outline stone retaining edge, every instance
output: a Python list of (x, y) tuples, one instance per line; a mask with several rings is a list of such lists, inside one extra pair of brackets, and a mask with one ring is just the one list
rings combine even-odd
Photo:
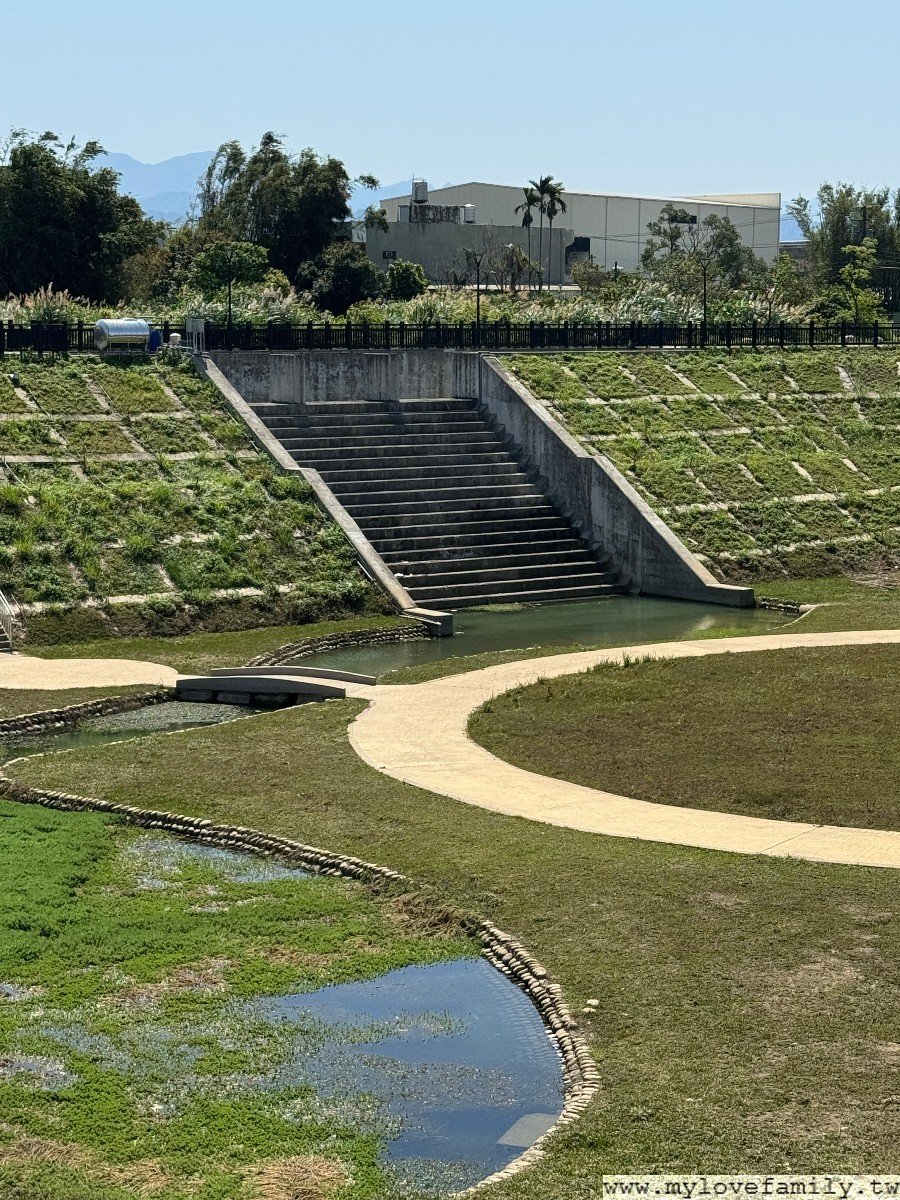
[[(575, 1122), (599, 1090), (600, 1077), (588, 1045), (564, 1001), (561, 986), (549, 980), (547, 971), (516, 938), (490, 923), (456, 911), (458, 928), (481, 943), (484, 957), (528, 996), (547, 1028), (562, 1060), (565, 1089), (564, 1108), (553, 1127), (507, 1166), (457, 1195), (469, 1196), (492, 1184), (503, 1181), (536, 1164), (546, 1153), (548, 1139), (557, 1130)], [(310, 873), (354, 879), (374, 887), (415, 886), (408, 876), (351, 856), (331, 853), (299, 842), (245, 827), (216, 824), (212, 821), (22, 785), (8, 778), (0, 768), (0, 798), (65, 811), (95, 811), (109, 814), (142, 828), (156, 829), (200, 842), (254, 854), (279, 857), (294, 862)]]
[(7, 718), (0, 720), (0, 737), (17, 734), (39, 735), (49, 731), (75, 727), (83, 720), (95, 717), (128, 712), (172, 700), (175, 694), (175, 688), (162, 687), (152, 691), (123, 696), (103, 697), (58, 708)]
[(427, 626), (414, 619), (408, 625), (382, 629), (338, 631), (334, 633), (307, 637), (296, 642), (286, 644), (268, 653), (258, 656), (245, 665), (254, 667), (284, 665), (296, 659), (334, 650), (372, 645), (397, 643), (416, 640), (425, 640), (432, 636)]

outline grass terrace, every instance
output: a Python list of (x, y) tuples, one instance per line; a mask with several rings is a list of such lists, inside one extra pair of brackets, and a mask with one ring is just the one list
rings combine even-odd
[(780, 573), (799, 575), (822, 574), (876, 555), (894, 556), (900, 547), (900, 354), (894, 349), (853, 348), (845, 351), (615, 354), (512, 355), (502, 360), (590, 451), (608, 457), (669, 524), (723, 578), (756, 580)]
[(0, 394), (0, 588), (20, 603), (70, 607), (117, 598), (212, 596), (252, 589), (260, 597), (287, 596), (300, 619), (380, 608), (381, 601), (359, 571), (351, 547), (317, 505), (304, 481), (284, 475), (254, 448), (213, 387), (198, 377), (189, 362), (106, 362), (88, 355), (74, 360), (3, 362)]

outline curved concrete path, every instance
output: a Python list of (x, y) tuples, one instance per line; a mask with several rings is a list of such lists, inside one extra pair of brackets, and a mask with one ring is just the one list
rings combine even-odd
[(82, 659), (47, 659), (15, 653), (0, 655), (0, 689), (43, 689), (48, 690), (138, 685), (173, 686), (180, 675), (174, 668), (150, 662), (114, 658)]
[(492, 696), (539, 680), (584, 671), (597, 664), (622, 662), (623, 656), (679, 658), (800, 648), (900, 643), (900, 630), (809, 634), (781, 634), (603, 649), (508, 663), (415, 685), (384, 685), (370, 689), (371, 703), (350, 727), (350, 741), (359, 756), (381, 772), (408, 783), (488, 810), (588, 832), (742, 853), (788, 856), (815, 861), (900, 868), (900, 833), (764, 819), (653, 803), (612, 794), (531, 773), (498, 759), (467, 737), (468, 716)]

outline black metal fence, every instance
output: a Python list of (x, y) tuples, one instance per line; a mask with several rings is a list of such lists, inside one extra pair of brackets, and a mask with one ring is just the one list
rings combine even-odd
[[(889, 324), (762, 323), (674, 324), (662, 322), (556, 322), (374, 323), (345, 321), (299, 325), (273, 322), (263, 325), (206, 323), (205, 344), (208, 350), (253, 350), (257, 351), (450, 349), (510, 351), (517, 350), (584, 350), (742, 348), (770, 348), (795, 349), (855, 345), (900, 345), (900, 328)], [(33, 323), (27, 326), (0, 322), (0, 353), (22, 351), (61, 353), (93, 351), (93, 327), (82, 323)], [(166, 341), (176, 331), (184, 337), (184, 326), (164, 323), (157, 325)]]
[[(6, 322), (0, 321), (0, 354), (21, 351), (46, 353), (92, 352), (94, 348), (94, 328), (93, 323), (33, 322), (28, 325), (17, 325), (10, 321)], [(170, 334), (177, 332), (184, 337), (185, 329), (183, 325), (164, 322), (151, 327), (162, 332), (163, 341), (168, 341)]]

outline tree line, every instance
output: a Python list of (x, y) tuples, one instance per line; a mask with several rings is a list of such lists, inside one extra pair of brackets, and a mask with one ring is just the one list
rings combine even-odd
[[(342, 160), (306, 149), (291, 155), (280, 138), (269, 131), (250, 152), (233, 140), (220, 145), (198, 183), (194, 207), (186, 223), (177, 227), (147, 217), (136, 200), (120, 192), (118, 173), (97, 163), (104, 150), (98, 142), (64, 142), (51, 131), (37, 135), (14, 129), (0, 148), (0, 296), (29, 294), (50, 284), (93, 303), (175, 306), (188, 294), (220, 298), (236, 287), (307, 298), (310, 306), (339, 315), (363, 301), (407, 301), (423, 294), (428, 284), (419, 265), (394, 261), (385, 272), (367, 258), (361, 240), (367, 229), (385, 224), (384, 212), (373, 206), (355, 223), (349, 206), (353, 187), (376, 188), (379, 182), (370, 174), (351, 178)], [(788, 311), (798, 319), (872, 321), (900, 307), (900, 192), (824, 183), (812, 200), (800, 196), (788, 205), (806, 240), (801, 260), (783, 253), (773, 265), (759, 260), (728, 218), (714, 214), (699, 221), (678, 203), (668, 203), (648, 226), (639, 273), (611, 272), (589, 261), (576, 264), (573, 274), (585, 297), (598, 297), (610, 312), (619, 311), (630, 293), (672, 298), (688, 299), (703, 313), (738, 317), (749, 302), (768, 319)], [(544, 290), (550, 269), (554, 223), (567, 211), (564, 185), (548, 173), (528, 181), (516, 210), (527, 237), (527, 254), (518, 247), (495, 247), (486, 263), (491, 281), (515, 297), (523, 290), (548, 306), (559, 301)]]

